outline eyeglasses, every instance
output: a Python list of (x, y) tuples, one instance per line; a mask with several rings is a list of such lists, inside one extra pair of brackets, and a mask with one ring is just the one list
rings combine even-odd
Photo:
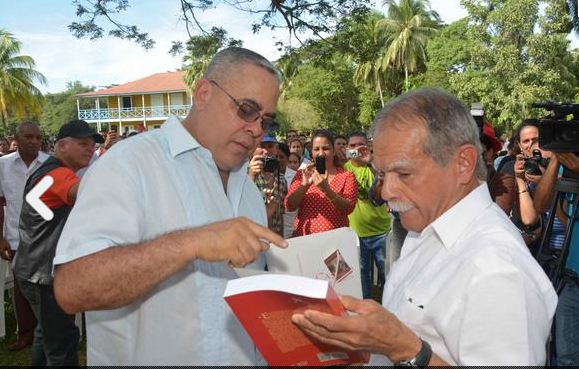
[(213, 84), (217, 87), (223, 92), (236, 104), (237, 108), (237, 116), (246, 122), (250, 123), (255, 121), (261, 117), (261, 126), (264, 131), (271, 135), (275, 134), (275, 133), (279, 128), (279, 124), (271, 117), (265, 116), (260, 113), (258, 109), (247, 102), (239, 101), (231, 95), (214, 80), (209, 80), (209, 82)]

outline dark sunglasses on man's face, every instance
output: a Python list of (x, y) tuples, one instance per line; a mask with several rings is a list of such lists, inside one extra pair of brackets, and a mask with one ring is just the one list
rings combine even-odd
[(271, 117), (265, 116), (260, 113), (258, 109), (246, 102), (241, 101), (241, 102), (236, 99), (231, 95), (214, 80), (209, 80), (209, 82), (213, 84), (217, 87), (223, 92), (236, 104), (237, 108), (237, 113), (238, 117), (246, 122), (250, 123), (255, 121), (261, 117), (261, 126), (264, 131), (271, 135), (273, 135), (279, 128), (279, 124)]

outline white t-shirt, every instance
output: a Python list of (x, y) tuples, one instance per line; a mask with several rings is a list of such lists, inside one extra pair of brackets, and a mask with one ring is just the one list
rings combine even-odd
[[(266, 226), (267, 220), (261, 195), (254, 183), (247, 176), (247, 164), (230, 174), (226, 196), (217, 168), (209, 151), (201, 146), (185, 129), (177, 118), (171, 116), (160, 129), (141, 134), (113, 147), (87, 170), (79, 189), (78, 198), (60, 238), (53, 264), (61, 264), (104, 249), (142, 242), (174, 230), (198, 226), (238, 216), (245, 216)], [(159, 285), (144, 297), (120, 309), (87, 312), (87, 365), (255, 365), (259, 357), (253, 344), (223, 299), (226, 283), (237, 276), (226, 262), (209, 263), (197, 260)], [(251, 266), (264, 269), (264, 261), (262, 257)]]
[[(394, 264), (388, 276), (383, 295), (383, 306), (432, 346), (433, 352), (452, 365), (489, 365), (512, 366), (544, 365), (546, 356), (546, 344), (557, 302), (557, 296), (550, 282), (525, 245), (519, 233), (499, 207), (491, 200), (486, 184), (483, 183), (420, 233), (410, 232), (403, 245), (400, 258)], [(370, 365), (392, 365), (385, 356), (372, 355)]]

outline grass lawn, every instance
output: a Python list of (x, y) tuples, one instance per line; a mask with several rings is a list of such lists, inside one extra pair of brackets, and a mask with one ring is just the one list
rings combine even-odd
[[(4, 307), (5, 311), (6, 325), (6, 336), (0, 340), (0, 367), (11, 366), (31, 366), (31, 348), (29, 347), (20, 351), (16, 352), (9, 351), (7, 348), (10, 344), (16, 340), (16, 322), (11, 298), (7, 292), (4, 299), (5, 303)], [(80, 365), (85, 366), (86, 364), (86, 340), (84, 336), (81, 339), (79, 351), (79, 359)]]

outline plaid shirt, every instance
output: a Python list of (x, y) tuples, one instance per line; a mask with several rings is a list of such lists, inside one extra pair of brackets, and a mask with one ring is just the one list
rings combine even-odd
[[(284, 233), (283, 228), (284, 200), (288, 190), (287, 183), (284, 176), (276, 172), (272, 174), (273, 176), (273, 183), (267, 179), (265, 175), (261, 173), (256, 176), (255, 183), (261, 192), (264, 194), (264, 190), (273, 188), (273, 192), (274, 200), (277, 204), (276, 208), (272, 216), (269, 226), (270, 229), (283, 237)], [(264, 196), (264, 202), (265, 200), (265, 194)]]

